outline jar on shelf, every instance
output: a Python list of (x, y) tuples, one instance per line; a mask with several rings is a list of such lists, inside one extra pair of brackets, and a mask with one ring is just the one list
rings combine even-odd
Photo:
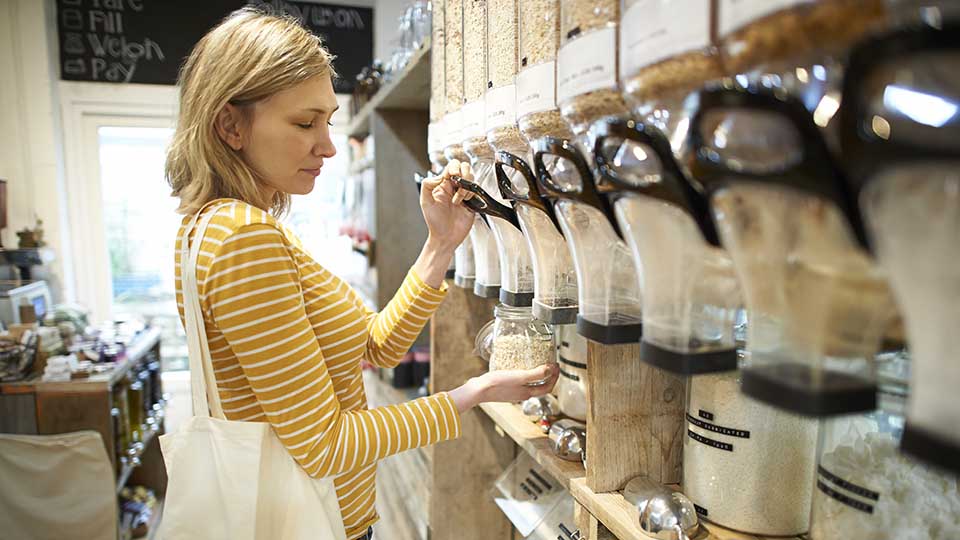
[(494, 308), (495, 321), (493, 331), (492, 354), (490, 365), (490, 370), (526, 370), (557, 362), (557, 351), (553, 332), (551, 326), (535, 318), (530, 307), (513, 307), (499, 304)]
[(566, 416), (582, 422), (586, 422), (587, 412), (587, 340), (577, 333), (575, 325), (558, 325), (555, 327), (558, 343), (559, 376), (555, 390), (559, 405), (560, 412)]
[(560, 113), (557, 103), (557, 56), (560, 43), (560, 0), (518, 0), (519, 52), (519, 72), (517, 76), (517, 105), (518, 127), (528, 144), (544, 136), (568, 139), (574, 137), (572, 132)]
[(576, 136), (584, 135), (592, 122), (605, 116), (626, 114), (628, 109), (619, 91), (617, 68), (617, 28), (620, 16), (619, 9), (619, 0), (561, 0), (561, 45), (558, 53), (557, 76), (557, 99), (563, 117)]
[(838, 538), (849, 540), (872, 540), (880, 538), (922, 538), (926, 540), (947, 540), (960, 530), (960, 484), (944, 472), (900, 452), (898, 447), (903, 436), (907, 404), (910, 363), (908, 353), (888, 353), (878, 358), (879, 406), (876, 411), (855, 415), (833, 417), (824, 421), (820, 428), (816, 482), (813, 497), (810, 540), (826, 540)]
[(674, 151), (678, 153), (686, 134), (684, 99), (708, 81), (722, 77), (723, 72), (718, 52), (711, 39), (711, 26), (715, 4), (710, 0), (622, 0), (622, 16), (620, 24), (620, 73), (623, 96), (638, 120), (642, 119), (659, 127), (671, 142)]
[(129, 420), (134, 442), (143, 442), (145, 438), (145, 432), (144, 427), (146, 423), (146, 418), (143, 405), (145, 396), (143, 384), (134, 373), (129, 383), (127, 392), (129, 413)]

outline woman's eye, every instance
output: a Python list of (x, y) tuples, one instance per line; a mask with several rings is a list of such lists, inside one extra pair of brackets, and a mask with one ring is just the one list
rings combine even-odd
[(298, 127), (305, 129), (311, 129), (313, 126), (313, 122), (308, 122), (310, 123), (297, 123)]

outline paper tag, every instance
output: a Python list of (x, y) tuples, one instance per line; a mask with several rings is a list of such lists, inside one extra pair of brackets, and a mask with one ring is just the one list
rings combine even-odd
[(444, 118), (435, 122), (428, 124), (428, 153), (442, 152), (443, 148), (444, 134)]
[(485, 96), (486, 108), (486, 131), (505, 126), (515, 125), (517, 117), (516, 110), (516, 86), (512, 84), (493, 89), (487, 91)]
[(616, 62), (616, 27), (608, 27), (591, 31), (565, 44), (558, 52), (557, 91), (558, 103), (562, 103), (571, 98), (591, 91), (617, 87)]
[(445, 137), (444, 146), (459, 145), (462, 141), (462, 110), (457, 110), (446, 115), (444, 119), (445, 131)]
[(669, 57), (682, 53), (706, 48), (709, 44), (710, 26), (710, 0), (643, 0), (635, 4), (624, 13), (621, 23), (620, 42), (620, 73), (622, 77), (631, 76), (642, 68)]
[(719, 32), (722, 37), (740, 28), (750, 22), (785, 8), (811, 1), (809, 0), (720, 0), (719, 7)]
[(517, 117), (521, 118), (529, 114), (556, 109), (556, 61), (548, 61), (525, 69), (517, 75)]
[(473, 102), (465, 104), (462, 109), (462, 124), (461, 139), (464, 140), (472, 138), (485, 136), (484, 121), (485, 104), (483, 98)]

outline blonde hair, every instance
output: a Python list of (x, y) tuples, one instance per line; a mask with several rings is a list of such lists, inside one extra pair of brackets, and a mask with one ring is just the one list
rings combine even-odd
[(291, 17), (272, 15), (250, 7), (235, 11), (205, 35), (196, 45), (179, 72), (180, 104), (177, 126), (166, 158), (165, 173), (173, 195), (180, 198), (179, 213), (193, 214), (209, 201), (219, 198), (237, 198), (281, 216), (290, 207), (290, 194), (278, 192), (268, 201), (261, 190), (263, 179), (216, 133), (215, 124), (218, 114), (229, 103), (244, 108), (318, 75), (328, 74), (335, 76), (332, 64), (333, 57), (324, 47), (320, 39)]

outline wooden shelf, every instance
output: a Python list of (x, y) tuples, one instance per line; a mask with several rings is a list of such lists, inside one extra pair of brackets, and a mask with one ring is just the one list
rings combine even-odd
[(509, 403), (484, 403), (479, 406), (495, 423), (502, 430), (552, 475), (568, 489), (572, 480), (585, 478), (585, 471), (582, 463), (563, 460), (553, 453), (551, 442), (538, 426), (526, 418), (517, 405)]
[[(118, 494), (126, 484), (133, 472), (139, 465), (135, 465), (128, 461), (127, 465), (123, 465), (117, 480), (116, 491)], [(160, 432), (159, 430), (148, 430), (143, 441), (142, 449), (135, 457), (139, 459), (144, 453), (153, 440)]]
[[(603, 493), (596, 493), (589, 488), (584, 478), (577, 478), (570, 481), (570, 491), (574, 498), (592, 515), (620, 540), (652, 540), (649, 536), (645, 535), (639, 527), (639, 513), (633, 505), (627, 502), (619, 492)], [(773, 540), (763, 537), (736, 532), (708, 523), (701, 522), (701, 531), (693, 540)], [(792, 540), (793, 537), (780, 537), (779, 540)]]
[(427, 39), (418, 51), (413, 54), (405, 68), (375, 94), (372, 99), (361, 108), (348, 125), (347, 132), (349, 136), (364, 136), (370, 133), (370, 118), (374, 110), (387, 109), (414, 110), (427, 110), (429, 106), (430, 88), (430, 77), (431, 43)]

